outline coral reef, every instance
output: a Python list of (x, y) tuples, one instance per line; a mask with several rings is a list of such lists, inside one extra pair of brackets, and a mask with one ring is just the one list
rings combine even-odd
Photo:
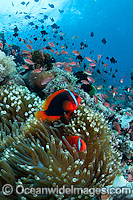
[(65, 72), (59, 68), (53, 67), (53, 69), (48, 71), (42, 70), (35, 72), (37, 71), (32, 70), (28, 72), (23, 75), (23, 80), (24, 80), (26, 84), (29, 89), (30, 90), (37, 93), (42, 99), (46, 98), (48, 96), (53, 93), (57, 91), (57, 90), (64, 89), (74, 90), (74, 86), (76, 90), (77, 88), (76, 83), (77, 79), (71, 74), (69, 72)]
[(45, 97), (46, 96), (50, 95), (52, 93), (56, 92), (58, 90), (63, 89), (67, 89), (77, 91), (74, 89), (77, 89), (77, 83), (76, 85), (77, 78), (73, 76), (74, 75), (70, 73), (56, 67), (52, 67), (54, 68), (50, 71), (53, 72), (56, 74), (55, 78), (54, 78), (49, 82), (48, 83), (44, 89), (43, 88), (42, 93), (43, 93)]
[[(76, 188), (82, 187), (92, 188), (100, 188), (112, 184), (115, 177), (120, 171), (120, 155), (111, 143), (110, 138), (111, 131), (104, 119), (103, 114), (94, 111), (93, 109), (85, 107), (85, 105), (81, 105), (75, 110), (69, 122), (61, 121), (57, 121), (53, 123), (46, 120), (46, 121), (42, 123), (34, 119), (31, 114), (24, 125), (22, 125), (19, 132), (16, 136), (9, 136), (3, 141), (1, 141), (1, 159), (0, 164), (1, 172), (0, 181), (1, 185), (11, 182), (15, 187), (18, 183), (26, 187), (38, 189), (38, 187), (42, 188), (61, 187), (65, 186), (70, 188), (72, 184)], [(68, 194), (42, 195), (38, 194), (34, 195), (30, 194), (24, 194), (25, 199), (59, 199), (57, 200), (66, 199), (92, 199), (88, 195), (82, 194), (78, 195)], [(87, 144), (87, 148), (85, 151), (78, 153), (75, 148), (70, 146), (66, 139), (69, 135), (77, 135), (82, 137)], [(14, 199), (16, 198), (16, 194), (14, 194)]]
[(14, 58), (13, 56), (6, 56), (6, 54), (0, 50), (0, 82), (1, 82), (8, 76), (16, 72), (16, 65), (14, 61), (13, 62)]

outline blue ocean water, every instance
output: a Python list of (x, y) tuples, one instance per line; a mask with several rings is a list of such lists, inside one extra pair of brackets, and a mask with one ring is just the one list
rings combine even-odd
[[(81, 51), (83, 56), (91, 57), (95, 60), (99, 54), (102, 55), (102, 60), (105, 64), (107, 62), (110, 68), (114, 71), (118, 68), (118, 72), (114, 75), (117, 77), (113, 79), (111, 75), (106, 75), (109, 83), (115, 81), (116, 85), (119, 84), (120, 79), (124, 78), (123, 84), (128, 86), (130, 78), (130, 73), (133, 67), (132, 64), (133, 40), (132, 38), (133, 32), (133, 28), (132, 24), (133, 14), (132, 10), (133, 6), (133, 0), (81, 0), (45, 0), (23, 0), (1, 0), (0, 17), (0, 32), (4, 31), (6, 42), (10, 44), (17, 44), (20, 48), (24, 48), (22, 44), (18, 41), (17, 37), (13, 37), (14, 29), (17, 25), (19, 35), (18, 36), (22, 38), (26, 38), (33, 41), (32, 45), (34, 49), (40, 49), (46, 45), (41, 39), (36, 42), (32, 39), (35, 37), (40, 37), (40, 31), (44, 29), (48, 32), (47, 38), (50, 42), (54, 41), (59, 43), (62, 47), (65, 43), (68, 47), (68, 52), (71, 53), (71, 50), (76, 50), (80, 51), (80, 43), (82, 42), (88, 46), (88, 47)], [(52, 30), (50, 27), (55, 22), (59, 27), (57, 36), (60, 32), (64, 32), (63, 39), (62, 41), (59, 37), (53, 37)], [(62, 55), (61, 57), (57, 56), (54, 56), (58, 62), (63, 60), (66, 61), (67, 59), (66, 55)], [(112, 63), (107, 60), (106, 57), (113, 58), (118, 62), (116, 63)], [(106, 40), (106, 44), (101, 43), (103, 38), (107, 39)], [(90, 35), (92, 31), (94, 35), (92, 38)], [(78, 37), (75, 39), (71, 39), (75, 36)], [(34, 29), (37, 24), (38, 28)], [(90, 56), (90, 51), (92, 53)]]

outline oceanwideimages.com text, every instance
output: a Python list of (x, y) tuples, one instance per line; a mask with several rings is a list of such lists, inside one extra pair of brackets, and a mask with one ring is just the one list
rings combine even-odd
[(108, 189), (106, 188), (75, 188), (72, 184), (71, 187), (67, 187), (64, 185), (61, 187), (55, 186), (57, 187), (51, 188), (31, 188), (25, 187), (22, 185), (17, 185), (15, 189), (11, 184), (5, 184), (2, 188), (2, 193), (7, 196), (10, 195), (14, 192), (18, 194), (19, 195), (25, 194), (26, 195), (44, 195), (42, 194), (49, 195), (53, 194), (58, 195), (78, 195), (88, 195), (92, 197), (96, 196), (94, 195), (98, 195), (111, 194), (109, 195), (118, 194), (132, 194), (132, 189), (129, 187), (120, 188), (116, 188), (112, 187)]

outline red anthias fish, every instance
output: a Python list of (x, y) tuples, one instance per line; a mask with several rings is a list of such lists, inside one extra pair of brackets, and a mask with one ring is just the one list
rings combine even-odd
[(42, 108), (43, 108), (43, 111), (39, 111), (35, 113), (35, 116), (38, 120), (43, 121), (47, 119), (47, 120), (51, 121), (55, 121), (59, 119), (63, 116), (64, 116), (69, 119), (70, 118), (72, 113), (76, 110), (79, 105), (81, 101), (81, 97), (79, 95), (72, 91), (68, 90), (59, 90), (48, 97), (45, 101)]
[(113, 125), (114, 127), (118, 133), (121, 133), (121, 127), (116, 120), (115, 122), (114, 120)]
[(85, 150), (86, 148), (86, 144), (82, 138), (78, 136), (70, 136), (67, 138), (66, 139), (72, 147), (76, 147), (76, 150), (79, 152), (81, 152)]

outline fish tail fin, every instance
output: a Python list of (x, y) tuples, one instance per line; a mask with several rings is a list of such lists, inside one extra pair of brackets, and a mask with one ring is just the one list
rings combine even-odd
[(41, 121), (45, 121), (47, 118), (48, 117), (44, 111), (39, 111), (35, 113), (35, 116), (37, 120)]

